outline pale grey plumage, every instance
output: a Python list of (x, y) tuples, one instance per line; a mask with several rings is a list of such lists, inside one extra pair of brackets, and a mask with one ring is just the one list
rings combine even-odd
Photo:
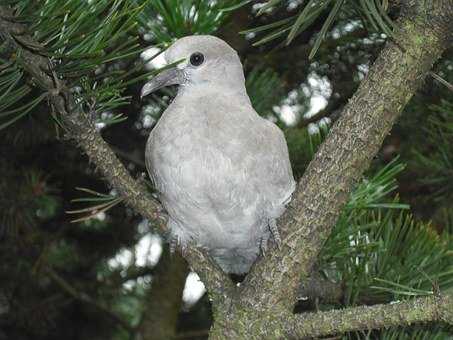
[[(236, 52), (222, 40), (211, 36), (189, 36), (178, 40), (164, 53), (168, 63), (184, 60), (178, 68), (160, 75), (144, 86), (143, 95), (165, 85), (178, 83), (180, 86), (176, 97), (164, 113), (150, 134), (146, 149), (146, 165), (163, 204), (169, 215), (169, 230), (182, 246), (192, 240), (201, 246), (206, 247), (224, 271), (232, 273), (246, 273), (258, 255), (261, 246), (265, 246), (270, 236), (269, 224), (281, 215), (290, 199), (295, 186), (289, 161), (286, 143), (282, 132), (276, 125), (258, 115), (252, 107), (246, 91), (242, 66)], [(187, 61), (195, 51), (204, 55), (204, 62), (197, 68)]]

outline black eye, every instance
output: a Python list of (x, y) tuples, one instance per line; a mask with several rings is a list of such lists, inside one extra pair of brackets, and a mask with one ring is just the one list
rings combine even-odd
[(199, 52), (194, 52), (190, 57), (190, 63), (194, 66), (199, 66), (204, 62), (204, 58), (203, 54)]

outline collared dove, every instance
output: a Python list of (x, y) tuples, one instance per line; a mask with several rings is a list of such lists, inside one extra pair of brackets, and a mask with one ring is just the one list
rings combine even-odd
[(172, 239), (184, 248), (191, 241), (205, 248), (226, 273), (245, 274), (261, 252), (265, 251), (271, 234), (276, 242), (280, 241), (276, 220), (284, 211), (295, 188), (287, 147), (282, 131), (273, 123), (259, 116), (253, 108), (246, 91), (242, 65), (236, 51), (222, 40), (212, 36), (188, 36), (178, 40), (166, 50), (164, 55), (168, 64), (180, 61), (175, 68), (166, 69), (146, 84), (142, 90), (142, 97), (164, 86), (179, 84), (178, 93), (150, 133), (146, 148), (146, 163), (149, 174), (156, 187), (161, 201), (169, 216), (168, 227)]

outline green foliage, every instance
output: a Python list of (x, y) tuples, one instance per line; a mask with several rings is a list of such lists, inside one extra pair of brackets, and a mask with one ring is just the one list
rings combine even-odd
[(426, 326), (419, 326), (415, 325), (415, 326), (408, 328), (401, 328), (403, 327), (386, 329), (382, 331), (366, 331), (351, 333), (353, 334), (344, 335), (341, 339), (345, 340), (350, 339), (361, 339), (368, 340), (372, 339), (387, 340), (452, 340), (451, 332), (445, 327), (434, 326), (430, 328)]
[(269, 69), (265, 69), (262, 67), (256, 67), (247, 75), (246, 84), (247, 92), (251, 100), (253, 106), (256, 111), (257, 112), (264, 117), (275, 117), (275, 113), (273, 107), (278, 104), (283, 96), (283, 89), (281, 85), (281, 82), (277, 74), (273, 71)]
[(303, 174), (310, 161), (313, 157), (317, 149), (324, 139), (327, 134), (327, 127), (320, 129), (318, 133), (310, 134), (307, 129), (285, 129), (285, 136), (288, 144), (289, 154), (292, 166), (293, 174), (297, 181)]
[(353, 210), (357, 211), (361, 209), (381, 208), (402, 209), (407, 209), (410, 207), (406, 204), (401, 204), (393, 200), (388, 203), (383, 203), (382, 199), (386, 197), (397, 189), (396, 176), (405, 169), (405, 165), (398, 162), (398, 157), (376, 172), (374, 176), (369, 179), (364, 179), (361, 183), (354, 191), (350, 199), (345, 208), (351, 211)]
[[(438, 286), (443, 291), (453, 288), (453, 269), (451, 265), (453, 258), (451, 237), (441, 237), (427, 224), (415, 222), (412, 216), (405, 212), (409, 207), (390, 196), (397, 189), (396, 176), (404, 170), (405, 166), (394, 160), (370, 177), (364, 179), (354, 191), (322, 253), (321, 267), (327, 277), (345, 285), (345, 301), (346, 305), (366, 303), (367, 301), (386, 302), (412, 296), (433, 294), (433, 289)], [(299, 143), (297, 149), (292, 143), (291, 133), (287, 138), (290, 147), (298, 156), (305, 155), (305, 160), (293, 160), (293, 164), (308, 164), (322, 138), (320, 134), (308, 135), (304, 138), (293, 138)]]
[[(40, 102), (44, 101), (45, 95), (39, 95), (32, 99), (29, 96), (32, 89), (28, 86), (24, 84), (24, 74), (18, 66), (5, 60), (0, 59), (0, 111), (0, 131), (8, 127), (15, 122), (33, 111)], [(25, 102), (25, 104), (17, 105), (18, 102), (22, 103)]]
[(453, 236), (453, 210), (449, 207), (444, 207), (440, 209), (440, 213), (438, 215), (439, 217), (437, 222), (441, 224), (443, 232), (447, 235), (449, 235)]
[[(382, 32), (389, 36), (393, 36), (392, 32), (393, 24), (387, 13), (388, 2), (385, 0), (362, 0), (358, 1), (336, 0), (310, 0), (305, 4), (303, 1), (298, 14), (269, 24), (253, 28), (242, 32), (243, 34), (269, 32), (253, 44), (256, 45), (261, 45), (286, 35), (286, 44), (290, 44), (295, 38), (322, 17), (323, 24), (314, 41), (312, 49), (309, 56), (310, 60), (314, 57), (322, 42), (326, 37), (334, 22), (341, 17), (342, 12), (355, 12), (359, 15), (359, 19), (365, 18), (364, 22), (364, 26), (370, 26), (375, 31)], [(258, 16), (271, 10), (275, 7), (283, 6), (285, 2), (281, 0), (270, 0), (258, 10)]]
[[(23, 172), (23, 169), (13, 169), (6, 164), (0, 167), (0, 173), (2, 174), (4, 181), (0, 183), (0, 191), (5, 194), (0, 195), (0, 239), (3, 232), (12, 237), (19, 237), (25, 230), (34, 230), (37, 224), (47, 221), (55, 216), (61, 208), (61, 202), (54, 187), (49, 182), (49, 178), (41, 172), (35, 169), (29, 169)], [(15, 190), (13, 195), (8, 195), (9, 190), (9, 185), (14, 185)]]
[(174, 0), (161, 0), (149, 1), (145, 0), (139, 2), (148, 4), (140, 16), (140, 21), (144, 28), (146, 33), (151, 33), (151, 39), (159, 44), (166, 46), (175, 39), (194, 34), (213, 34), (226, 20), (230, 11), (241, 5), (241, 1), (236, 0), (206, 1), (188, 0), (184, 1)]
[(425, 129), (425, 137), (428, 143), (435, 150), (427, 150), (425, 149), (423, 153), (418, 150), (414, 150), (416, 156), (415, 161), (420, 171), (424, 172), (424, 177), (420, 179), (421, 183), (430, 187), (433, 191), (431, 195), (435, 200), (439, 201), (451, 198), (453, 193), (453, 183), (452, 179), (453, 173), (453, 103), (443, 100), (440, 105), (436, 105), (431, 108), (436, 114), (429, 119), (429, 124)]
[[(123, 201), (123, 198), (110, 194), (105, 194), (99, 193), (90, 189), (82, 188), (75, 188), (78, 190), (89, 194), (92, 196), (81, 198), (73, 199), (72, 202), (77, 203), (91, 203), (91, 205), (87, 207), (79, 209), (67, 211), (68, 214), (81, 214), (81, 216), (71, 221), (74, 222), (86, 222), (96, 217), (112, 208)], [(102, 228), (102, 222), (101, 225)]]
[(345, 304), (359, 304), (367, 301), (386, 302), (412, 296), (433, 294), (436, 286), (443, 291), (453, 288), (453, 250), (450, 236), (442, 237), (428, 224), (415, 221), (411, 215), (401, 210), (409, 207), (399, 203), (397, 199), (389, 199), (389, 194), (396, 189), (395, 176), (405, 167), (393, 161), (368, 180), (363, 181), (354, 192), (324, 249), (322, 258), (323, 268), (327, 276), (346, 285)]
[(429, 329), (418, 327), (414, 327), (414, 329), (394, 329), (384, 330), (380, 335), (380, 340), (452, 340), (451, 332), (447, 330), (440, 327), (434, 327), (434, 329)]
[[(138, 42), (138, 16), (143, 8), (130, 1), (118, 0), (81, 1), (77, 0), (52, 0), (45, 3), (39, 2), (16, 1), (16, 8), (17, 21), (32, 21), (33, 25), (28, 27), (29, 32), (33, 32), (33, 38), (41, 44), (37, 45), (26, 39), (20, 41), (25, 48), (43, 52), (52, 61), (50, 67), (59, 77), (64, 77), (66, 84), (72, 91), (81, 108), (99, 118), (99, 122), (108, 125), (122, 121), (123, 117), (113, 111), (129, 103), (130, 97), (122, 95), (127, 86), (143, 78), (147, 75), (138, 76), (136, 72), (143, 71), (142, 64), (137, 62), (138, 55), (143, 49)], [(20, 54), (15, 59), (3, 60), (0, 66), (0, 87), (9, 98), (1, 103), (0, 118), (8, 117), (0, 129), (8, 126), (30, 112), (46, 97), (47, 93), (34, 91), (25, 83), (21, 69), (22, 60)], [(26, 105), (17, 105), (27, 95)], [(15, 106), (14, 110), (7, 110), (10, 106)], [(54, 79), (58, 87), (58, 78)]]
[(45, 254), (45, 261), (46, 265), (50, 266), (56, 269), (67, 271), (70, 271), (80, 266), (82, 258), (78, 256), (79, 252), (74, 242), (71, 243), (66, 240), (60, 240), (57, 242), (53, 243), (46, 249)]

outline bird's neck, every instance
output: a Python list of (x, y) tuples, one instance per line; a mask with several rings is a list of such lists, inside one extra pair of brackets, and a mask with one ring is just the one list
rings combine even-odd
[(177, 97), (181, 98), (186, 97), (194, 98), (199, 97), (204, 97), (209, 96), (213, 98), (219, 97), (226, 98), (230, 98), (235, 101), (244, 101), (244, 103), (250, 104), (250, 100), (247, 94), (246, 89), (244, 84), (235, 84), (235, 86), (231, 86), (230, 84), (222, 84), (216, 83), (215, 85), (208, 82), (196, 84), (190, 84), (184, 85), (179, 87)]

